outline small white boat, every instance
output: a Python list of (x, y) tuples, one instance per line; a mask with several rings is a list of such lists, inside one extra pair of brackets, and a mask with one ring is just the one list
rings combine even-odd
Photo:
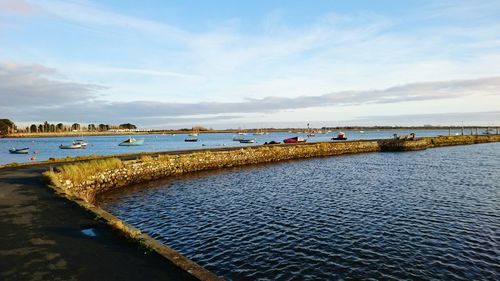
[(130, 138), (120, 143), (119, 146), (138, 146), (143, 145), (144, 141), (144, 139), (137, 139), (130, 137), (128, 137)]
[(58, 147), (61, 149), (81, 149), (86, 147), (81, 145), (82, 144), (78, 144), (64, 145), (62, 144)]
[(242, 132), (238, 132), (238, 135), (248, 135), (246, 133)]
[(238, 141), (241, 143), (254, 143), (257, 141), (254, 139), (242, 139)]
[(189, 137), (184, 140), (186, 142), (198, 142), (198, 138), (194, 137)]
[(73, 142), (74, 145), (78, 145), (78, 144), (83, 146), (87, 146), (88, 144), (85, 140), (81, 139), (78, 139), (74, 141)]
[(235, 141), (240, 141), (246, 139), (244, 137), (238, 136), (234, 136), (232, 140)]
[(28, 154), (29, 152), (29, 148), (27, 147), (25, 148), (18, 148), (20, 149), (15, 148), (9, 149), (9, 153), (14, 154)]

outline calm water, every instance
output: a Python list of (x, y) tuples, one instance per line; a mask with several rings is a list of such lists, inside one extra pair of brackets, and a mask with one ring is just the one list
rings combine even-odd
[[(228, 146), (247, 146), (256, 144), (242, 144), (232, 141), (234, 134), (219, 134), (212, 133), (208, 134), (200, 134), (199, 138), (199, 142), (183, 142), (187, 135), (181, 134), (173, 136), (165, 135), (139, 135), (133, 136), (137, 139), (144, 138), (145, 142), (143, 146), (131, 147), (121, 147), (117, 145), (129, 136), (97, 136), (84, 138), (90, 143), (87, 149), (69, 150), (63, 150), (59, 149), (59, 144), (69, 144), (76, 138), (68, 137), (40, 138), (25, 138), (21, 139), (13, 138), (8, 138), (0, 139), (0, 164), (5, 164), (13, 162), (31, 162), (30, 157), (36, 157), (36, 161), (42, 161), (52, 158), (60, 158), (68, 156), (97, 155), (105, 155), (142, 152), (149, 152), (209, 147)], [(357, 132), (347, 132), (347, 136), (349, 140), (362, 139), (371, 139), (390, 138), (395, 133), (402, 135), (406, 135), (412, 132), (410, 131), (397, 130), (399, 131), (367, 131), (363, 133)], [(268, 135), (260, 135), (256, 136), (249, 134), (243, 137), (256, 139), (258, 145), (267, 141), (276, 140), (282, 141), (283, 139), (299, 135), (305, 136), (305, 134), (283, 133), (272, 133)], [(447, 135), (449, 130), (422, 130), (417, 132), (417, 136), (428, 136)], [(30, 147), (31, 155), (23, 155), (9, 154), (8, 150), (13, 147), (17, 148)], [(333, 137), (335, 133), (328, 134), (319, 134), (309, 139), (310, 142), (327, 141)], [(36, 149), (39, 153), (36, 155), (32, 154)], [(459, 131), (452, 131), (453, 135)]]
[(102, 203), (104, 208), (221, 276), (233, 280), (323, 280), (372, 278), (387, 280), (413, 279), (470, 280), (500, 280), (500, 143), (430, 149), (425, 151), (398, 153), (376, 153), (313, 159), (198, 173), (135, 187), (119, 193), (107, 194)]

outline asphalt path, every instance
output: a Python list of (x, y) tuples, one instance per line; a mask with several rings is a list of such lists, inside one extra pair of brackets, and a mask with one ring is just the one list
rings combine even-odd
[(70, 201), (55, 194), (44, 181), (41, 173), (49, 169), (49, 165), (35, 165), (23, 167), (0, 169), (0, 280), (195, 280), (192, 276), (177, 267), (155, 252), (150, 251), (97, 218), (90, 212)]

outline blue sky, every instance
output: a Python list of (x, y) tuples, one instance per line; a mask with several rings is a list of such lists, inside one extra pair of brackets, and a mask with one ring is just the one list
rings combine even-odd
[(54, 122), (132, 122), (146, 128), (181, 127), (200, 125), (218, 128), (233, 127), (328, 125), (379, 125), (466, 124), (499, 125), (500, 118), (500, 1), (178, 1), (62, 1), (0, 0), (0, 96), (4, 102), (0, 106), (1, 116), (21, 122), (48, 120)]

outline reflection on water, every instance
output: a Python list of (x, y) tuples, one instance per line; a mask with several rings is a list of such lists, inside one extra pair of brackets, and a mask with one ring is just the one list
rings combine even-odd
[(499, 280), (500, 264), (500, 143), (451, 147), (404, 153), (376, 153), (294, 161), (183, 176), (155, 183), (156, 187), (137, 186), (127, 192), (108, 194), (102, 203), (107, 210), (182, 253), (217, 274), (233, 280), (326, 280), (350, 278), (355, 279), (426, 279)]
[[(305, 134), (287, 133), (271, 133), (267, 135), (255, 135), (249, 134), (241, 137), (257, 139), (255, 144), (241, 144), (232, 140), (235, 134), (217, 133), (209, 133), (198, 135), (199, 142), (185, 142), (186, 134), (179, 134), (174, 136), (168, 135), (139, 135), (133, 136), (137, 139), (145, 139), (144, 145), (130, 147), (122, 146), (118, 146), (119, 143), (128, 138), (128, 136), (94, 136), (84, 137), (89, 144), (86, 149), (66, 150), (68, 149), (59, 149), (59, 145), (64, 144), (70, 144), (76, 139), (71, 137), (37, 138), (23, 138), (19, 139), (7, 138), (0, 138), (0, 165), (15, 162), (32, 162), (31, 158), (35, 157), (37, 161), (43, 161), (51, 158), (61, 158), (69, 156), (73, 157), (87, 155), (105, 155), (131, 153), (160, 151), (227, 146), (243, 146), (256, 145), (273, 140), (277, 141), (281, 141), (286, 138), (299, 135), (306, 137)], [(368, 131), (361, 133), (357, 131), (353, 132), (347, 132), (347, 136), (349, 140), (391, 138), (395, 132), (401, 135), (407, 135), (413, 131), (397, 130), (391, 131)], [(448, 135), (448, 130), (422, 130), (417, 132), (417, 136), (427, 136)], [(328, 141), (335, 135), (335, 132), (327, 134), (318, 134), (314, 137), (309, 138), (309, 142)], [(19, 148), (30, 147), (30, 155), (17, 154), (9, 154), (8, 150), (14, 147)], [(453, 135), (459, 131), (452, 131)], [(32, 154), (36, 150), (38, 154)]]

